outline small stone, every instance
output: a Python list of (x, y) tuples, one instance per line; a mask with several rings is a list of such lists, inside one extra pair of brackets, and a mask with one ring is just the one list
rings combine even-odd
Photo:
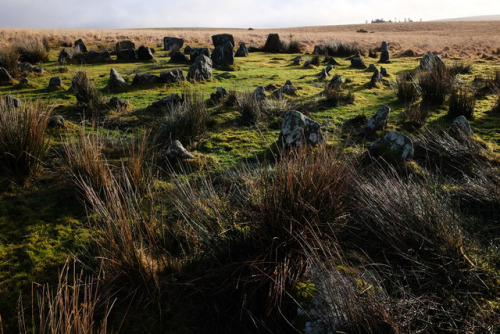
[(461, 136), (463, 135), (467, 136), (471, 136), (474, 134), (470, 124), (466, 118), (464, 117), (466, 116), (461, 115), (454, 120), (450, 128), (450, 134), (455, 135)]
[(366, 64), (365, 66), (363, 59), (360, 57), (353, 57), (351, 60), (351, 67), (354, 68), (366, 68)]
[(367, 71), (372, 72), (378, 71), (377, 70), (377, 69), (375, 65), (374, 64), (370, 64), (367, 70)]
[(124, 108), (127, 106), (127, 102), (126, 102), (121, 99), (117, 97), (113, 97), (109, 100), (108, 104), (110, 107), (115, 108)]
[(51, 88), (62, 87), (63, 85), (62, 81), (60, 77), (51, 77), (49, 81), (49, 88)]
[(266, 89), (262, 86), (258, 86), (253, 92), (252, 94), (253, 94), (257, 101), (262, 101), (267, 99), (266, 93)]
[(241, 43), (239, 48), (236, 52), (235, 57), (247, 57), (249, 54), (249, 52), (247, 48), (246, 47), (245, 43)]
[(339, 65), (339, 64), (334, 58), (330, 56), (328, 59), (328, 64), (331, 65)]
[(189, 55), (190, 55), (192, 48), (190, 46), (186, 46), (184, 49), (184, 54)]
[(70, 51), (64, 48), (60, 51), (58, 58), (58, 63), (61, 64), (67, 63), (71, 61), (73, 57), (73, 53)]
[(167, 154), (168, 158), (175, 159), (192, 159), (193, 155), (185, 149), (179, 140), (174, 140), (169, 146), (167, 149)]
[(283, 98), (285, 94), (286, 95), (295, 95), (297, 90), (297, 89), (290, 80), (287, 80), (287, 81), (284, 86), (272, 93), (272, 96), (275, 98)]
[(328, 78), (329, 76), (328, 72), (325, 67), (324, 70), (323, 68), (320, 74), (320, 80), (323, 80)]
[(167, 84), (181, 82), (181, 81), (185, 81), (186, 79), (183, 74), (182, 69), (170, 69), (172, 70), (167, 70), (160, 73), (160, 81)]
[(178, 62), (185, 63), (189, 62), (189, 60), (187, 56), (183, 53), (179, 51), (174, 51), (170, 53), (170, 58), (172, 62)]
[(178, 104), (182, 103), (182, 98), (177, 94), (171, 94), (151, 104), (150, 107), (155, 108), (167, 108), (172, 106)]
[(48, 128), (61, 128), (65, 127), (65, 119), (60, 115), (54, 115), (49, 117), (48, 122), (47, 124)]
[(387, 127), (388, 118), (389, 120), (390, 108), (385, 105), (380, 107), (377, 111), (374, 116), (373, 116), (368, 120), (365, 128), (364, 133), (367, 137), (371, 135), (377, 131), (385, 129), (386, 125)]
[(6, 95), (5, 100), (6, 104), (10, 107), (19, 108), (21, 105), (21, 101), (19, 98), (11, 96), (12, 95)]
[(311, 66), (311, 61), (310, 60), (306, 60), (304, 63), (303, 67), (305, 67), (306, 68)]
[(324, 55), (325, 53), (325, 49), (323, 49), (320, 45), (316, 45), (315, 47), (314, 45), (314, 49), (313, 54), (318, 55)]
[(0, 84), (10, 84), (12, 79), (12, 78), (10, 74), (5, 68), (1, 67), (0, 68)]
[(108, 87), (111, 88), (119, 88), (124, 87), (127, 85), (125, 81), (121, 75), (113, 68), (111, 68), (110, 73), (110, 75), (108, 83)]
[(152, 74), (137, 73), (135, 76), (132, 83), (133, 86), (141, 86), (152, 85), (160, 83), (160, 77)]
[(110, 61), (111, 59), (110, 53), (106, 51), (100, 52), (94, 51), (90, 51), (83, 56), (79, 56), (80, 62), (93, 63), (101, 63)]
[(194, 62), (198, 56), (203, 54), (204, 55), (207, 57), (210, 57), (210, 53), (208, 48), (192, 48), (190, 52), (190, 58), (191, 62)]
[(26, 85), (30, 83), (29, 79), (26, 78), (22, 78), (19, 83), (22, 85)]
[(390, 154), (390, 156), (395, 156), (399, 160), (407, 160), (412, 158), (414, 154), (413, 142), (409, 137), (405, 135), (395, 131), (390, 131), (383, 137), (377, 140), (370, 145), (370, 149), (380, 155), (385, 154)]
[(228, 91), (223, 87), (218, 87), (214, 93), (211, 93), (210, 99), (214, 102), (216, 103), (220, 102), (223, 98), (229, 95)]
[(137, 59), (137, 55), (135, 49), (122, 49), (118, 51), (117, 50), (116, 56), (117, 54), (117, 60), (124, 61), (136, 61)]
[(389, 76), (387, 72), (387, 69), (383, 67), (381, 67), (380, 70), (380, 72), (383, 77), (387, 77)]
[(302, 57), (300, 56), (298, 56), (294, 58), (292, 62), (293, 62), (293, 65), (300, 65), (301, 61), (302, 61)]
[(342, 87), (342, 78), (340, 75), (336, 74), (335, 74), (329, 84), (329, 87), (335, 89), (341, 89)]
[(370, 84), (374, 84), (382, 82), (383, 78), (378, 69), (375, 69), (375, 72), (373, 74), (370, 82), (372, 83)]
[(211, 57), (213, 64), (213, 66), (227, 66), (234, 65), (234, 44), (233, 44), (228, 40), (225, 44), (221, 46), (217, 46), (213, 52), (212, 53)]
[(271, 83), (272, 84), (268, 84), (265, 88), (265, 91), (273, 91), (277, 89), (278, 88), (275, 84)]

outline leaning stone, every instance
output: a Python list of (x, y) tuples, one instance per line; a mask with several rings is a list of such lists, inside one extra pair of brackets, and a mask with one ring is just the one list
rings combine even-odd
[(64, 48), (60, 51), (58, 58), (58, 63), (61, 64), (67, 63), (71, 61), (73, 57), (73, 55), (71, 51)]
[(341, 89), (342, 87), (342, 78), (339, 74), (335, 74), (329, 84), (329, 87), (335, 89)]
[(413, 142), (409, 137), (405, 135), (395, 131), (390, 131), (383, 137), (370, 144), (370, 149), (379, 155), (389, 155), (390, 157), (394, 157), (398, 160), (407, 160), (412, 158), (414, 154)]
[(281, 40), (280, 39), (279, 34), (269, 34), (266, 41), (264, 48), (263, 46), (263, 51), (266, 52), (273, 53), (277, 53), (281, 52), (283, 48), (283, 44)]
[(151, 85), (160, 83), (160, 77), (152, 74), (137, 73), (135, 76), (132, 83), (133, 86), (140, 86)]
[(258, 86), (252, 93), (254, 97), (255, 97), (257, 101), (262, 101), (267, 99), (266, 93), (266, 89), (262, 86)]
[(380, 107), (377, 111), (374, 116), (373, 116), (368, 120), (365, 128), (364, 133), (367, 137), (371, 135), (377, 131), (384, 129), (387, 125), (389, 117), (390, 112), (390, 108), (385, 105)]
[(375, 72), (373, 74), (370, 82), (372, 83), (370, 84), (374, 84), (382, 82), (383, 78), (378, 69), (375, 69)]
[(212, 38), (213, 44), (215, 48), (221, 47), (225, 46), (227, 42), (230, 42), (233, 46), (233, 48), (235, 44), (233, 35), (225, 33), (221, 34), (213, 35)]
[(10, 74), (5, 68), (1, 67), (0, 68), (0, 84), (10, 84), (12, 80), (12, 78)]
[(464, 117), (466, 116), (461, 115), (454, 120), (449, 130), (450, 134), (455, 135), (462, 136), (460, 135), (471, 136), (474, 134), (470, 124), (466, 118)]
[(119, 51), (117, 51), (117, 60), (126, 61), (133, 61), (137, 60), (137, 58), (136, 51), (133, 49), (123, 49)]
[(192, 48), (190, 52), (190, 58), (191, 62), (194, 62), (198, 56), (203, 54), (204, 55), (207, 57), (210, 57), (210, 53), (208, 48)]
[(185, 63), (189, 62), (189, 60), (185, 54), (179, 51), (173, 51), (172, 53), (171, 51), (170, 59), (172, 62), (176, 62)]
[(225, 96), (229, 95), (228, 91), (223, 87), (218, 87), (214, 93), (211, 93), (210, 98), (213, 102), (217, 103), (222, 100)]
[(185, 149), (179, 140), (174, 140), (169, 146), (166, 153), (169, 159), (192, 159), (193, 155)]
[(108, 87), (111, 88), (121, 88), (126, 86), (126, 83), (122, 76), (113, 68), (111, 68), (110, 73), (110, 75), (108, 83)]
[(212, 53), (211, 57), (213, 64), (213, 66), (229, 66), (234, 64), (234, 46), (230, 41), (226, 41), (226, 43), (222, 46), (217, 46), (213, 52)]
[(236, 52), (235, 57), (247, 57), (249, 54), (248, 49), (246, 47), (245, 43), (241, 43), (239, 48)]
[(329, 64), (326, 68), (326, 73), (327, 71), (328, 75), (333, 68), (333, 65)]
[(330, 56), (328, 59), (328, 64), (331, 65), (339, 65), (339, 64), (334, 58)]
[(381, 51), (379, 63), (390, 63), (389, 49), (388, 48), (387, 42), (384, 41), (382, 44), (381, 49)]
[(389, 76), (387, 72), (387, 69), (383, 67), (381, 67), (380, 70), (380, 72), (383, 77), (387, 77)]
[(212, 75), (212, 60), (204, 55), (199, 55), (194, 64), (190, 66), (187, 76), (188, 80), (197, 80), (195, 81), (209, 80)]
[(151, 52), (150, 48), (146, 47), (142, 45), (142, 47), (141, 45), (137, 51), (138, 60), (139, 59), (141, 61), (148, 61), (154, 59), (153, 55)]
[(324, 141), (321, 132), (320, 125), (316, 122), (297, 111), (293, 110), (290, 110), (285, 113), (278, 141), (286, 146), (300, 146), (304, 144), (309, 145), (315, 145)]
[(135, 44), (132, 41), (128, 40), (123, 40), (125, 41), (120, 41), (116, 43), (115, 48), (116, 53), (118, 54), (120, 51), (128, 49), (135, 50), (136, 48)]
[(62, 87), (63, 85), (62, 81), (60, 77), (51, 77), (49, 81), (49, 88), (53, 88)]
[(10, 107), (19, 108), (21, 105), (21, 101), (19, 98), (11, 96), (12, 95), (7, 95), (5, 98), (5, 100), (6, 104)]
[(65, 127), (65, 119), (60, 115), (54, 115), (49, 117), (48, 122), (47, 124), (48, 128), (61, 128)]
[(180, 50), (183, 47), (184, 43), (184, 39), (172, 37), (164, 37), (164, 51)]
[(88, 52), (86, 47), (82, 39), (78, 39), (74, 44), (74, 49), (77, 49), (77, 47), (79, 51), (83, 53), (87, 53)]
[(160, 73), (160, 81), (167, 84), (171, 83), (175, 83), (187, 80), (183, 74), (182, 69), (170, 69), (172, 70), (167, 70)]
[(329, 76), (328, 72), (326, 68), (323, 68), (320, 74), (320, 80), (323, 80), (328, 78)]
[(157, 101), (153, 102), (150, 106), (150, 107), (155, 108), (166, 108), (182, 103), (182, 98), (177, 94), (171, 94)]

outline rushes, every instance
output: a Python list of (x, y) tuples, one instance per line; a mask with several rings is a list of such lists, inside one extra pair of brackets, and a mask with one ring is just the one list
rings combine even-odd
[(455, 118), (462, 115), (471, 120), (474, 116), (474, 111), (476, 99), (475, 96), (475, 92), (471, 89), (467, 87), (463, 87), (459, 88), (455, 88), (451, 93), (449, 98), (449, 102), (448, 117)]
[(1, 170), (7, 175), (22, 183), (28, 178), (36, 173), (40, 167), (48, 147), (48, 140), (45, 132), (52, 109), (43, 104), (41, 101), (21, 103), (20, 109), (10, 106), (6, 103), (4, 98), (0, 97), (0, 160)]

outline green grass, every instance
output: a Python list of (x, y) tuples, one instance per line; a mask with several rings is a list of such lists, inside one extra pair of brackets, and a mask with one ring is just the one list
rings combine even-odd
[[(419, 63), (419, 58), (392, 58), (392, 63), (385, 65), (390, 76), (376, 87), (368, 86), (372, 72), (351, 68), (347, 58), (336, 58), (340, 64), (332, 69), (329, 75), (340, 74), (344, 82), (347, 77), (352, 82), (343, 84), (344, 91), (354, 93), (354, 104), (331, 107), (322, 94), (325, 83), (318, 80), (320, 71), (326, 64), (309, 68), (291, 65), (292, 59), (301, 54), (283, 54), (251, 53), (249, 57), (235, 59), (238, 70), (227, 80), (219, 76), (226, 71), (214, 69), (212, 79), (206, 82), (163, 85), (140, 88), (130, 86), (135, 73), (149, 73), (158, 75), (166, 69), (181, 68), (186, 76), (189, 65), (169, 62), (165, 52), (156, 50), (156, 62), (142, 63), (118, 63), (83, 65), (67, 65), (68, 71), (62, 74), (56, 61), (60, 49), (52, 48), (49, 54), (49, 62), (41, 65), (47, 73), (40, 75), (29, 74), (30, 86), (0, 86), (0, 96), (10, 94), (28, 100), (42, 99), (57, 106), (52, 114), (61, 114), (69, 121), (66, 128), (49, 130), (51, 151), (39, 174), (23, 187), (0, 180), (0, 314), (7, 330), (16, 328), (16, 303), (20, 293), (29, 305), (31, 282), (57, 281), (57, 270), (70, 255), (88, 255), (87, 247), (91, 238), (85, 224), (90, 216), (64, 171), (61, 155), (63, 142), (77, 140), (81, 129), (82, 116), (75, 106), (77, 102), (70, 88), (72, 79), (76, 72), (84, 70), (100, 92), (107, 98), (117, 96), (131, 104), (129, 110), (120, 112), (114, 111), (98, 116), (97, 122), (111, 140), (141, 138), (147, 130), (157, 130), (165, 119), (165, 112), (146, 109), (152, 102), (171, 94), (180, 94), (189, 89), (201, 93), (206, 100), (220, 85), (229, 90), (252, 91), (258, 86), (274, 84), (280, 87), (289, 79), (298, 88), (296, 96), (288, 97), (289, 107), (303, 112), (321, 124), (329, 143), (357, 142), (350, 150), (354, 152), (361, 151), (370, 141), (355, 137), (359, 129), (345, 128), (344, 122), (362, 114), (369, 118), (383, 105), (389, 105), (391, 113), (387, 130), (395, 130), (411, 134), (411, 129), (398, 121), (406, 106), (398, 100), (389, 84), (400, 72), (416, 69)], [(281, 120), (279, 111), (261, 118), (253, 125), (242, 124), (237, 106), (214, 106), (208, 103), (208, 112), (211, 117), (205, 133), (185, 146), (196, 156), (190, 163), (204, 172), (219, 172), (231, 170), (245, 162), (261, 161), (268, 157), (278, 136)], [(475, 102), (474, 119), (470, 120), (474, 133), (488, 144), (493, 152), (500, 153), (500, 114), (491, 111), (496, 102), (496, 95), (488, 94)], [(461, 80), (469, 85), (476, 75), (486, 77), (500, 68), (500, 62), (475, 61), (471, 73), (460, 75)], [(448, 106), (444, 105), (431, 108), (425, 127), (449, 126), (453, 120), (446, 117)], [(130, 85), (119, 92), (109, 92), (107, 86), (110, 68), (114, 67)], [(47, 90), (49, 79), (54, 76), (61, 77), (66, 88), (61, 90)], [(108, 149), (108, 161), (116, 167), (120, 166), (122, 157), (113, 155)], [(170, 179), (157, 181), (156, 187), (171, 189)], [(93, 131), (92, 122), (86, 119), (86, 131)], [(197, 168), (187, 179), (195, 179), (198, 175)], [(365, 57), (367, 64), (375, 61)]]

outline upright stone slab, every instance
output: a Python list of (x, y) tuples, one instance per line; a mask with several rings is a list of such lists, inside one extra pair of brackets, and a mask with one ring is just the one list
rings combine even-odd
[(6, 68), (0, 67), (0, 85), (4, 85), (12, 83), (11, 82), (12, 78), (10, 74), (7, 70)]
[(266, 43), (263, 49), (264, 52), (274, 53), (278, 53), (282, 51), (283, 47), (283, 43), (280, 39), (279, 34), (274, 33), (271, 34), (269, 34), (267, 38)]
[(234, 46), (229, 40), (222, 46), (220, 46), (216, 47), (212, 54), (211, 58), (213, 63), (213, 66), (225, 66), (234, 65)]
[(245, 43), (241, 43), (239, 48), (236, 52), (235, 57), (247, 57), (249, 54), (249, 52), (247, 48), (246, 47)]
[(387, 125), (389, 117), (390, 112), (390, 108), (385, 105), (380, 107), (377, 111), (374, 116), (373, 116), (369, 119), (368, 120), (364, 131), (365, 135), (369, 136), (376, 132), (376, 131), (384, 129)]
[(464, 117), (466, 116), (461, 115), (454, 120), (449, 130), (450, 134), (456, 136), (460, 137), (461, 136), (471, 136), (474, 134), (470, 124), (466, 118)]
[(136, 61), (137, 59), (137, 55), (135, 50), (133, 49), (122, 49), (116, 53), (117, 57), (118, 60), (123, 61)]
[(225, 33), (223, 34), (212, 35), (212, 41), (215, 48), (221, 47), (225, 46), (227, 42), (230, 42), (233, 46), (233, 48), (235, 44), (233, 35)]
[(74, 49), (77, 50), (78, 50), (83, 53), (87, 53), (88, 51), (82, 39), (78, 39), (74, 44)]
[(180, 50), (183, 47), (184, 43), (184, 39), (173, 37), (164, 37), (164, 41), (163, 39), (164, 45), (164, 51)]
[(182, 69), (170, 69), (172, 70), (167, 70), (160, 73), (160, 81), (164, 83), (175, 83), (179, 82), (184, 81), (186, 80), (184, 75), (183, 74)]
[(129, 49), (134, 50), (136, 49), (136, 47), (134, 43), (132, 41), (128, 40), (123, 40), (125, 41), (120, 41), (116, 43), (115, 48), (115, 52), (118, 53), (123, 50)]
[(187, 78), (190, 80), (201, 81), (210, 79), (212, 75), (212, 60), (204, 55), (199, 55), (194, 64), (190, 66)]
[(382, 42), (380, 58), (379, 63), (390, 63), (390, 58), (388, 46), (386, 41)]
[(151, 49), (145, 46), (141, 45), (137, 51), (137, 56), (140, 61), (146, 61), (153, 60), (154, 58), (152, 52), (151, 54)]
[(122, 76), (113, 68), (111, 68), (110, 73), (110, 75), (108, 83), (108, 87), (111, 88), (121, 88), (126, 86), (126, 83)]
[(206, 57), (210, 57), (210, 53), (208, 48), (192, 48), (190, 52), (190, 61), (193, 62), (197, 59), (199, 55), (205, 55)]
[(422, 58), (420, 62), (420, 67), (421, 69), (429, 71), (434, 69), (435, 68), (443, 69), (446, 67), (444, 62), (440, 55), (435, 55), (430, 52), (427, 52)]

